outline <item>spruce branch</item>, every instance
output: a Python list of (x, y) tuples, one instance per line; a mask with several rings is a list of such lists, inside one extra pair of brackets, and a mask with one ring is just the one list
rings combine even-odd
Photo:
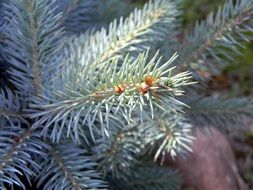
[(230, 129), (233, 127), (238, 127), (247, 126), (252, 119), (253, 113), (253, 100), (251, 97), (245, 98), (238, 98), (222, 99), (210, 97), (195, 97), (197, 98), (192, 98), (185, 101), (190, 108), (185, 110), (186, 114), (194, 125), (199, 126), (203, 126), (210, 125), (225, 129)]
[(7, 39), (5, 43), (4, 53), (6, 54), (9, 61), (13, 67), (11, 71), (13, 82), (20, 91), (26, 92), (37, 96), (37, 95), (41, 94), (43, 89), (42, 84), (45, 85), (50, 83), (50, 79), (52, 79), (52, 72), (54, 72), (60, 67), (57, 63), (57, 55), (59, 55), (62, 45), (61, 41), (62, 35), (62, 30), (58, 28), (59, 23), (58, 22), (61, 17), (61, 14), (55, 15), (54, 10), (51, 9), (54, 2), (49, 0), (43, 1), (23, 0), (19, 1), (15, 0), (10, 0), (5, 7), (5, 15), (9, 23), (4, 33)]
[(151, 119), (147, 120), (143, 124), (143, 130), (142, 134), (144, 134), (144, 144), (147, 145), (148, 150), (152, 153), (155, 151), (154, 160), (156, 161), (159, 159), (162, 165), (167, 154), (169, 154), (173, 157), (179, 154), (185, 153), (187, 151), (191, 151), (190, 147), (194, 139), (192, 135), (192, 126), (184, 118), (181, 114), (161, 112), (158, 111), (153, 120)]
[[(98, 60), (93, 61), (94, 64), (98, 63), (102, 63), (107, 60), (115, 56), (120, 52), (122, 53), (125, 48), (128, 51), (137, 51), (146, 50), (142, 47), (143, 45), (145, 49), (145, 43), (149, 41), (149, 47), (154, 39), (153, 37), (151, 41), (148, 37), (155, 36), (158, 41), (166, 32), (164, 26), (169, 26), (169, 23), (173, 21), (174, 17), (173, 13), (175, 13), (173, 9), (173, 5), (170, 1), (162, 0), (156, 1), (150, 1), (146, 4), (142, 10), (135, 10), (124, 22), (122, 17), (118, 25), (116, 20), (110, 25), (108, 35), (105, 34), (106, 31), (102, 31), (93, 37), (95, 38), (90, 40), (90, 44), (92, 44), (103, 36), (106, 37), (104, 41), (104, 51), (98, 56)], [(98, 48), (93, 45), (90, 47)], [(92, 50), (96, 53), (97, 51)]]
[[(228, 0), (223, 6), (219, 8), (216, 14), (210, 13), (206, 20), (200, 23), (196, 23), (196, 25), (191, 35), (186, 33), (184, 42), (182, 45), (180, 59), (178, 59), (177, 64), (184, 68), (189, 67), (195, 70), (206, 70), (209, 72), (213, 72), (217, 73), (224, 64), (231, 63), (233, 60), (234, 56), (240, 54), (239, 48), (244, 47), (245, 42), (249, 42), (252, 38), (251, 32), (253, 31), (253, 4), (252, 0), (237, 0), (234, 4), (232, 0)], [(199, 75), (195, 73), (197, 76)]]
[(169, 64), (176, 58), (176, 54), (159, 68), (160, 60), (157, 53), (151, 60), (148, 60), (148, 53), (142, 53), (134, 61), (127, 56), (119, 69), (118, 66), (118, 58), (106, 63), (103, 69), (99, 67), (94, 66), (91, 73), (86, 73), (84, 81), (79, 81), (79, 84), (74, 83), (69, 86), (63, 91), (57, 91), (55, 100), (47, 99), (39, 99), (35, 104), (31, 104), (31, 118), (38, 118), (38, 124), (44, 123), (43, 132), (47, 131), (53, 123), (61, 123), (62, 127), (66, 126), (72, 130), (78, 127), (78, 125), (92, 127), (95, 122), (99, 122), (104, 132), (108, 129), (110, 117), (114, 114), (120, 113), (125, 117), (126, 121), (130, 121), (132, 111), (139, 110), (141, 115), (145, 107), (151, 108), (151, 115), (153, 115), (153, 107), (157, 107), (164, 110), (169, 109), (175, 112), (179, 111), (178, 106), (183, 104), (175, 99), (176, 96), (180, 96), (184, 92), (179, 89), (183, 86), (191, 84), (189, 80), (191, 78), (190, 73), (186, 72), (172, 76), (172, 72), (173, 68), (169, 68)]
[(40, 168), (39, 163), (33, 162), (33, 156), (41, 157), (45, 156), (43, 150), (47, 145), (40, 140), (40, 133), (35, 131), (31, 131), (31, 128), (26, 130), (21, 128), (22, 127), (17, 125), (15, 126), (11, 126), (5, 125), (0, 132), (0, 188), (6, 189), (6, 186), (13, 188), (14, 185), (18, 185), (25, 190), (26, 188), (22, 181), (20, 180), (20, 176), (24, 175), (30, 184), (31, 186), (31, 179), (36, 173)]
[(106, 187), (105, 182), (102, 181), (100, 175), (94, 170), (97, 164), (93, 162), (90, 156), (88, 156), (86, 151), (77, 145), (65, 142), (57, 145), (54, 145), (47, 142), (49, 146), (48, 150), (50, 159), (45, 159), (40, 162), (42, 169), (37, 177), (38, 181), (38, 187), (44, 186), (43, 187), (44, 190), (81, 190), (85, 189), (89, 190), (98, 189), (105, 189)]
[(97, 140), (95, 145), (92, 149), (93, 155), (95, 156), (98, 163), (98, 170), (102, 172), (105, 178), (108, 175), (114, 178), (124, 178), (125, 176), (130, 174), (132, 169), (133, 169), (133, 165), (137, 164), (137, 157), (140, 156), (143, 147), (142, 142), (142, 136), (138, 133), (137, 129), (138, 125), (132, 125), (130, 126), (121, 122), (119, 118), (119, 120), (115, 120), (112, 124), (112, 126), (109, 131), (108, 137), (103, 137)]
[[(124, 57), (127, 53), (131, 52), (135, 52), (135, 54), (144, 50), (148, 49), (149, 46), (161, 40), (169, 31), (173, 24), (172, 23), (176, 14), (176, 10), (174, 5), (172, 1), (168, 0), (155, 0), (157, 1), (150, 0), (144, 7), (141, 11), (137, 9), (127, 18), (125, 20), (122, 18), (118, 21), (116, 20), (110, 24), (108, 32), (104, 29), (98, 32), (91, 36), (89, 40), (85, 41), (82, 38), (82, 36), (77, 40), (81, 46), (73, 51), (72, 54), (71, 60), (67, 60), (74, 63), (70, 65), (76, 65), (80, 67), (78, 68), (86, 71), (88, 67), (93, 66), (98, 64), (103, 68), (103, 63), (111, 59), (116, 58), (120, 58)], [(81, 76), (84, 74), (82, 72)]]

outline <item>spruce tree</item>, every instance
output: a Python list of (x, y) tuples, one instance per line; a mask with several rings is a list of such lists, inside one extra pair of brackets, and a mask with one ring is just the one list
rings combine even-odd
[(234, 56), (239, 54), (242, 47), (252, 39), (253, 25), (253, 0), (229, 0), (214, 13), (211, 13), (203, 22), (197, 22), (193, 30), (184, 34), (183, 41), (177, 38), (182, 30), (180, 0), (150, 0), (141, 9), (136, 9), (127, 17), (121, 17), (108, 24), (99, 21), (106, 3), (110, 4), (110, 0), (105, 1), (89, 0), (0, 0), (0, 79), (0, 189), (27, 189), (62, 190), (107, 189), (120, 190), (173, 190), (180, 189), (181, 180), (179, 172), (162, 166), (166, 156), (188, 155), (194, 138), (193, 133), (194, 127), (215, 126), (225, 131), (246, 125), (249, 118), (253, 116), (253, 99), (239, 97), (233, 98), (207, 97), (199, 95), (199, 89), (204, 88), (205, 80), (201, 73), (218, 73), (227, 65), (234, 61)]

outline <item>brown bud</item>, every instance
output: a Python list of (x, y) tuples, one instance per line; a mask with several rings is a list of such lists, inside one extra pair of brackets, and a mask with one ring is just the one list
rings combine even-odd
[(146, 94), (150, 89), (150, 86), (149, 85), (145, 83), (141, 83), (140, 88), (140, 90), (142, 94)]
[(122, 94), (125, 90), (125, 88), (120, 85), (121, 86), (116, 86), (114, 89), (117, 94)]
[(145, 83), (149, 86), (153, 86), (153, 84), (155, 80), (153, 76), (149, 75), (150, 76), (147, 76), (144, 80)]

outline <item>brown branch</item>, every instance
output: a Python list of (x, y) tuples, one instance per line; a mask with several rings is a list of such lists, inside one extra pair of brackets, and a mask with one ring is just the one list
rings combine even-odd
[(29, 0), (28, 6), (27, 9), (30, 14), (30, 25), (32, 32), (32, 38), (33, 36), (32, 43), (32, 58), (34, 77), (34, 81), (35, 95), (38, 96), (41, 92), (41, 82), (42, 84), (41, 77), (40, 65), (39, 56), (39, 51), (37, 37), (37, 29), (38, 27), (35, 19), (36, 15), (35, 16), (34, 11), (32, 5), (32, 0)]

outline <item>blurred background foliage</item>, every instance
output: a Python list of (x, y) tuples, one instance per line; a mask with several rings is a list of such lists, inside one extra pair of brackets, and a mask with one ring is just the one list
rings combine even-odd
[[(248, 96), (253, 95), (253, 42), (247, 44), (247, 49), (241, 49), (242, 55), (237, 57), (235, 62), (224, 69), (223, 73), (217, 76), (213, 76), (208, 85), (210, 91), (209, 94), (215, 92), (220, 93), (224, 93), (228, 96), (234, 97), (237, 96)], [(200, 20), (204, 19), (209, 12), (217, 10), (217, 8), (225, 2), (225, 0), (183, 0), (183, 19), (184, 25), (187, 30), (191, 29), (196, 20)]]

